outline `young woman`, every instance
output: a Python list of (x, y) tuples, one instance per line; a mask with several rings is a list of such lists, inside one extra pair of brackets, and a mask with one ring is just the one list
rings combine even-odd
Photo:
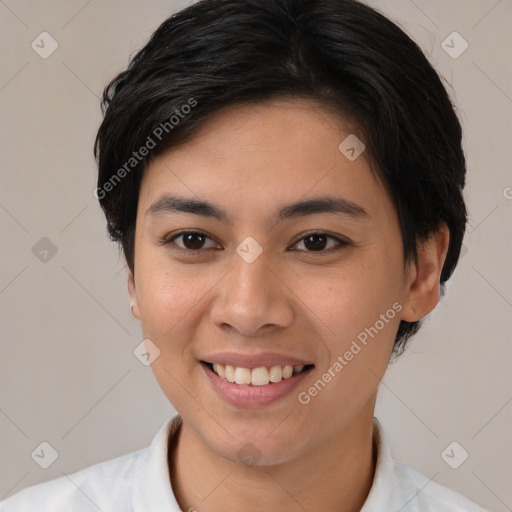
[(435, 307), (458, 261), (467, 214), (462, 195), (466, 173), (459, 122), (441, 81), (417, 45), (402, 30), (378, 12), (354, 0), (202, 0), (172, 16), (162, 24), (130, 64), (104, 91), (105, 116), (95, 143), (99, 174), (97, 193), (112, 238), (120, 242), (129, 268), (128, 284), (134, 316), (140, 320), (144, 337), (144, 356), (178, 415), (164, 423), (150, 447), (23, 490), (0, 505), (2, 512), (102, 511), (133, 512), (219, 511), (314, 512), (483, 511), (480, 506), (392, 459), (382, 427), (374, 414), (377, 389), (392, 356), (399, 356), (421, 322)]

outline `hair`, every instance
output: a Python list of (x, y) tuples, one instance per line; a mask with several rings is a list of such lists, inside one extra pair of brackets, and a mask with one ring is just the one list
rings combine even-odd
[[(419, 47), (401, 28), (374, 9), (355, 0), (201, 0), (171, 16), (160, 25), (143, 48), (131, 58), (128, 68), (116, 76), (104, 89), (102, 103), (103, 120), (96, 137), (94, 151), (99, 170), (96, 195), (105, 214), (110, 238), (120, 243), (130, 270), (134, 271), (134, 238), (139, 189), (143, 172), (154, 157), (190, 140), (207, 120), (226, 107), (268, 101), (275, 98), (311, 100), (343, 119), (355, 121), (366, 146), (365, 156), (371, 163), (372, 170), (384, 185), (397, 211), (402, 237), (404, 262), (417, 261), (418, 244), (437, 231), (441, 222), (447, 223), (450, 234), (449, 247), (440, 278), (441, 295), (445, 294), (445, 283), (452, 274), (459, 258), (467, 217), (462, 191), (465, 184), (466, 167), (462, 144), (462, 130), (451, 100), (440, 78)], [(401, 355), (409, 338), (418, 331), (421, 323), (400, 321), (393, 350), (395, 357)]]

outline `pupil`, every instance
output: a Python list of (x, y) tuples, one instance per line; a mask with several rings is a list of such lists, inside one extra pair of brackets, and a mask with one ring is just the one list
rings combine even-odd
[[(192, 250), (196, 250), (200, 249), (203, 243), (203, 241), (197, 241), (198, 238), (202, 238), (204, 236), (203, 235), (196, 233), (189, 233), (184, 236), (184, 243), (187, 248)], [(194, 237), (196, 237), (195, 240), (195, 244), (194, 241)], [(192, 247), (189, 246), (192, 245)]]
[[(304, 240), (305, 247), (309, 249), (316, 250), (320, 250), (325, 248), (327, 236), (322, 235), (314, 234), (316, 235), (311, 235), (307, 236)], [(318, 243), (314, 243), (314, 241), (311, 245), (309, 242), (316, 239), (321, 241)]]

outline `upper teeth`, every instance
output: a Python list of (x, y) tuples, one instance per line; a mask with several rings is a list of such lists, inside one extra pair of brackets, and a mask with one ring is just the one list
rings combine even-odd
[(277, 365), (268, 368), (262, 367), (251, 369), (218, 363), (213, 363), (213, 369), (220, 377), (232, 383), (259, 386), (267, 385), (271, 382), (275, 383), (289, 378), (295, 373), (299, 373), (304, 369), (303, 365), (292, 366), (288, 365), (283, 366)]

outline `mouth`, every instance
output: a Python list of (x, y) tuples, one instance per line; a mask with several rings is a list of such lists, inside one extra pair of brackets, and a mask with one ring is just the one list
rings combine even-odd
[(298, 375), (307, 373), (314, 368), (314, 364), (298, 365), (284, 365), (261, 366), (253, 368), (240, 367), (216, 362), (201, 361), (201, 364), (206, 367), (209, 371), (215, 374), (226, 382), (242, 386), (259, 387), (273, 385), (292, 378)]

